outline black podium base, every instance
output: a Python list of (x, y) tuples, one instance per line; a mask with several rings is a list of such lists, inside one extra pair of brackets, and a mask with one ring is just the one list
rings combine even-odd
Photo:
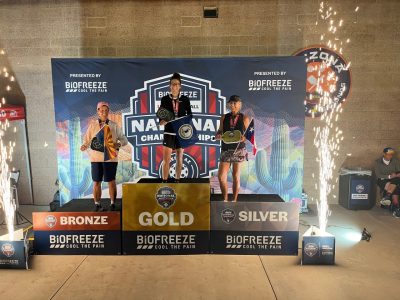
[[(94, 202), (92, 198), (86, 198), (84, 199), (73, 199), (62, 206), (56, 209), (56, 212), (92, 212), (94, 209)], [(104, 209), (108, 210), (108, 209), (110, 205), (110, 200), (108, 199), (101, 199), (101, 204)], [(122, 200), (120, 199), (116, 199), (115, 206), (116, 206), (115, 211), (121, 211), (122, 209)]]
[[(279, 195), (273, 194), (240, 194), (239, 193), (237, 202), (284, 202), (284, 201)], [(223, 199), (222, 194), (211, 194), (211, 201), (223, 201)], [(230, 202), (233, 197), (230, 193), (228, 196), (229, 202)]]

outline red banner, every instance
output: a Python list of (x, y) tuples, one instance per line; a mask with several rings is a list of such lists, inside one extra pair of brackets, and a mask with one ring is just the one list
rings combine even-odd
[(8, 121), (16, 120), (20, 120), (25, 119), (25, 114), (24, 107), (22, 106), (10, 106), (6, 105), (1, 107), (0, 108), (0, 121), (10, 120)]

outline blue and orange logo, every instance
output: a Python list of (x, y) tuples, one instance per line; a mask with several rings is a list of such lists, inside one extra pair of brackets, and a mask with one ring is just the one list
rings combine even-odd
[(351, 85), (351, 74), (348, 66), (348, 62), (344, 59), (342, 55), (331, 49), (321, 45), (316, 45), (299, 50), (293, 55), (298, 56), (302, 56), (306, 59), (307, 67), (306, 96), (305, 103), (305, 111), (307, 116), (320, 116), (323, 112), (328, 111), (332, 108), (331, 105), (322, 105), (321, 100), (324, 95), (328, 95), (332, 100), (333, 103), (341, 103), (346, 100), (349, 94)]
[[(212, 87), (211, 81), (181, 73), (182, 83), (182, 93), (190, 99), (193, 115), (193, 124), (197, 131), (199, 139), (197, 144), (185, 149), (182, 177), (187, 178), (196, 178), (209, 177), (211, 172), (216, 171), (218, 167), (217, 162), (220, 151), (220, 142), (212, 138), (218, 128), (221, 114), (225, 113), (226, 101), (225, 97), (221, 96), (221, 91)], [(169, 93), (169, 80), (171, 73), (164, 76), (145, 81), (143, 88), (136, 90), (134, 95), (130, 99), (130, 112), (123, 114), (123, 127), (126, 135), (134, 150), (133, 159), (137, 164), (139, 169), (147, 173), (147, 176), (159, 177), (162, 169), (162, 153), (163, 129), (158, 126), (158, 121), (156, 114), (161, 102), (161, 98)], [(174, 174), (175, 160), (173, 155), (171, 162), (171, 178)]]

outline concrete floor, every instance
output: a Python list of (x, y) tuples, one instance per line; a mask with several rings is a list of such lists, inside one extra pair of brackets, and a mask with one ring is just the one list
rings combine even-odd
[[(329, 220), (328, 231), (336, 236), (336, 266), (300, 266), (300, 257), (280, 256), (237, 256), (215, 255), (179, 256), (36, 256), (31, 259), (31, 270), (0, 270), (0, 299), (383, 299), (400, 299), (398, 286), (400, 278), (400, 265), (398, 257), (400, 230), (400, 219), (394, 219), (387, 210), (376, 208), (370, 211), (349, 211), (335, 205), (331, 207), (333, 212)], [(352, 234), (361, 232), (364, 226), (374, 235), (370, 242), (352, 242), (348, 239)], [(314, 213), (301, 216), (301, 234), (307, 229), (309, 224), (317, 224), (317, 219)], [(27, 215), (33, 210), (44, 210), (48, 208), (27, 206), (20, 210)]]

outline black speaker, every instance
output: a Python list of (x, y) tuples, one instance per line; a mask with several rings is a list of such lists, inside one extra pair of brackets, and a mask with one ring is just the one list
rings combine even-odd
[(340, 175), (339, 182), (339, 204), (347, 209), (354, 210), (366, 210), (370, 209), (374, 206), (375, 202), (374, 191), (376, 190), (372, 179), (374, 177), (367, 175), (347, 174), (345, 175)]

